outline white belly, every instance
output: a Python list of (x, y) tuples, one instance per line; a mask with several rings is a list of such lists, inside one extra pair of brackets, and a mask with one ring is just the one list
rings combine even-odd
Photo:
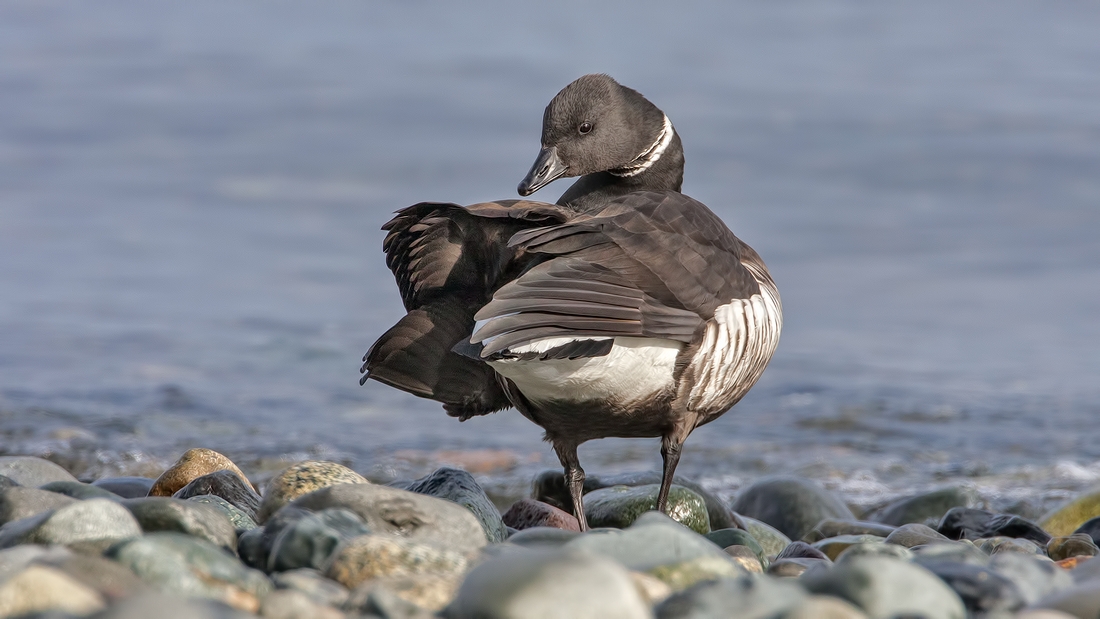
[[(616, 337), (610, 352), (604, 356), (578, 359), (530, 360), (506, 359), (491, 361), (491, 366), (500, 374), (512, 380), (520, 391), (532, 402), (565, 401), (585, 402), (602, 400), (626, 404), (649, 398), (672, 385), (675, 360), (684, 344), (671, 340), (628, 337)], [(547, 338), (523, 347), (515, 348), (513, 352), (541, 352), (569, 342), (574, 338)]]

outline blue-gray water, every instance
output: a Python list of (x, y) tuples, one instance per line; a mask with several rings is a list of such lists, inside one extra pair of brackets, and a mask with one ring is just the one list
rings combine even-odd
[[(780, 348), (761, 382), (737, 408), (691, 437), (680, 470), (727, 494), (762, 474), (791, 472), (815, 477), (861, 504), (922, 487), (959, 482), (973, 485), (995, 502), (1048, 503), (1100, 476), (1100, 45), (1100, 5), (1073, 2), (701, 3), (324, 2), (67, 2), (16, 0), (0, 4), (0, 452), (47, 454), (87, 475), (155, 471), (192, 445), (222, 450), (260, 477), (288, 459), (335, 458), (378, 478), (419, 475), (444, 461), (469, 465), (497, 493), (520, 493), (533, 471), (557, 465), (537, 428), (512, 411), (459, 424), (434, 405), (375, 383), (358, 387), (359, 357), (403, 312), (380, 250), (380, 226), (394, 209), (422, 200), (472, 201), (510, 197), (537, 152), (542, 108), (561, 87), (584, 72), (607, 72), (652, 98), (674, 121), (688, 153), (685, 192), (708, 204), (766, 259), (782, 291), (786, 320)], [(657, 441), (607, 440), (582, 447), (582, 461), (592, 474), (659, 467)], [(567, 186), (561, 180), (536, 196), (551, 202)]]

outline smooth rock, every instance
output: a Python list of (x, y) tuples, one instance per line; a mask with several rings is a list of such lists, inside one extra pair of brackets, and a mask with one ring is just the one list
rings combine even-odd
[(132, 570), (139, 578), (161, 591), (218, 600), (240, 610), (255, 612), (259, 609), (259, 599), (272, 589), (272, 584), (261, 572), (246, 567), (238, 560), (211, 543), (199, 538), (175, 532), (157, 532), (148, 534), (141, 538), (120, 543), (109, 549), (107, 556)]
[(219, 496), (213, 495), (201, 495), (188, 498), (187, 501), (210, 506), (225, 515), (236, 531), (238, 536), (242, 533), (257, 527), (257, 523), (246, 513)]
[(774, 527), (791, 539), (800, 539), (819, 522), (826, 519), (855, 519), (849, 508), (837, 497), (812, 481), (793, 477), (777, 477), (762, 480), (753, 484), (738, 495), (732, 506), (733, 510), (741, 515), (760, 520)]
[[(243, 564), (251, 568), (263, 571), (267, 569), (270, 546), (265, 549), (265, 527), (256, 527), (239, 533), (238, 538), (238, 548), (237, 553)], [(273, 543), (273, 538), (267, 543)]]
[[(357, 617), (365, 617), (371, 619), (430, 619), (436, 616), (399, 596), (391, 590), (384, 587), (375, 587), (367, 590), (365, 599), (355, 599), (356, 607), (352, 609), (348, 616)], [(352, 605), (350, 598), (346, 606)]]
[(885, 539), (886, 543), (896, 544), (910, 548), (920, 545), (946, 542), (950, 541), (946, 537), (930, 527), (920, 524), (911, 523), (900, 526)]
[(959, 595), (970, 614), (1001, 613), (1016, 611), (1026, 605), (1026, 600), (1013, 581), (986, 567), (963, 563), (940, 562), (923, 563), (922, 567), (934, 573)]
[(1013, 619), (1074, 619), (1074, 616), (1061, 611), (1049, 609), (1024, 609), (1015, 615)]
[(21, 571), (31, 564), (55, 558), (59, 559), (69, 557), (75, 554), (67, 548), (59, 546), (22, 545), (0, 550), (0, 582)]
[(886, 539), (879, 536), (871, 535), (842, 535), (834, 537), (827, 538), (814, 543), (812, 546), (822, 552), (831, 560), (835, 561), (840, 554), (851, 547), (857, 545), (883, 544)]
[(454, 600), (442, 615), (449, 619), (527, 619), (535, 617), (543, 619), (650, 619), (652, 614), (627, 570), (610, 559), (581, 552), (557, 549), (553, 550), (528, 550), (524, 552), (507, 554), (481, 564), (466, 576)]
[(575, 516), (563, 510), (543, 502), (525, 498), (515, 502), (510, 507), (502, 516), (502, 520), (505, 525), (521, 531), (536, 527), (549, 527), (572, 531), (579, 531), (579, 524)]
[[(929, 562), (946, 562), (965, 563), (978, 566), (987, 566), (990, 562), (989, 555), (971, 544), (951, 542), (941, 542), (915, 546), (911, 550), (914, 562), (921, 564)], [(895, 546), (893, 543), (888, 546)]]
[(228, 470), (240, 477), (245, 483), (249, 483), (247, 477), (230, 459), (215, 451), (203, 448), (196, 448), (187, 451), (168, 469), (157, 478), (149, 492), (149, 496), (171, 496), (195, 479), (220, 470)]
[(499, 512), (482, 488), (468, 472), (450, 467), (442, 467), (428, 475), (410, 483), (405, 489), (409, 491), (450, 501), (461, 505), (470, 511), (480, 523), (490, 543), (501, 542), (507, 537), (504, 524)]
[(4, 475), (0, 475), (0, 490), (11, 487), (18, 487), (19, 484), (10, 478)]
[(307, 514), (284, 528), (274, 541), (268, 556), (267, 571), (271, 572), (305, 568), (323, 569), (340, 543), (370, 532), (357, 514), (346, 509), (336, 508)]
[(988, 511), (970, 508), (956, 507), (948, 511), (940, 520), (937, 530), (949, 539), (976, 539), (1000, 536), (1029, 539), (1039, 544), (1046, 544), (1052, 537), (1040, 528), (1037, 524), (1013, 514), (995, 514)]
[(1033, 604), (1044, 597), (1073, 586), (1075, 581), (1071, 575), (1051, 562), (1019, 553), (1002, 553), (991, 558), (989, 565), (990, 569), (1013, 582), (1024, 599), (1025, 604)]
[(15, 486), (7, 488), (0, 489), (0, 525), (33, 516), (74, 503), (77, 499), (44, 490), (19, 486)]
[[(660, 486), (654, 485), (629, 486), (621, 485), (602, 488), (586, 494), (584, 498), (586, 515), (589, 525), (594, 528), (602, 527), (621, 528), (628, 527), (644, 513), (655, 510)], [(690, 489), (681, 486), (673, 485), (670, 489), (668, 500), (668, 515), (674, 520), (701, 534), (707, 534), (711, 529), (705, 503), (702, 497)]]
[(12, 617), (47, 611), (58, 611), (75, 615), (86, 615), (105, 608), (106, 602), (99, 593), (87, 586), (74, 580), (63, 572), (52, 567), (40, 565), (32, 565), (0, 583), (0, 617)]
[(429, 573), (448, 575), (465, 572), (468, 564), (463, 554), (431, 545), (389, 535), (363, 535), (347, 541), (339, 546), (326, 570), (326, 576), (352, 589), (368, 580), (386, 577), (405, 576)]
[(801, 540), (811, 544), (823, 539), (845, 535), (873, 535), (885, 538), (897, 527), (874, 522), (851, 520), (826, 519), (821, 521), (809, 532)]
[(0, 456), (0, 476), (4, 476), (19, 485), (26, 487), (37, 487), (53, 481), (78, 481), (73, 475), (60, 466), (48, 460), (31, 456)]
[(7, 523), (0, 530), (0, 549), (20, 544), (54, 544), (74, 547), (103, 549), (115, 542), (140, 536), (142, 532), (138, 523), (126, 508), (116, 502), (105, 499), (91, 499), (84, 501), (76, 501), (68, 505), (38, 515)]
[(888, 619), (900, 616), (912, 616), (927, 619), (963, 619), (967, 613), (959, 596), (934, 574), (914, 564), (887, 557), (866, 556), (839, 563), (826, 570), (815, 570), (801, 577), (801, 584), (812, 593), (835, 596), (854, 604), (874, 619)]
[(654, 577), (642, 572), (631, 571), (630, 576), (645, 602), (650, 606), (654, 606), (662, 602), (672, 595), (673, 591), (667, 584)]
[(768, 557), (774, 557), (790, 544), (792, 540), (778, 530), (768, 524), (750, 517), (741, 516), (741, 518), (745, 526), (744, 528), (758, 541)]
[(796, 578), (801, 576), (806, 572), (812, 569), (826, 569), (832, 564), (827, 558), (800, 558), (778, 558), (773, 561), (766, 572), (768, 575), (778, 578)]
[(726, 577), (736, 577), (744, 574), (743, 569), (713, 543), (659, 512), (646, 512), (628, 528), (593, 531), (575, 538), (566, 544), (565, 548), (606, 556), (633, 570), (647, 573), (661, 580), (678, 592), (702, 580)]
[(534, 527), (517, 532), (508, 539), (508, 543), (528, 547), (541, 547), (546, 546), (557, 547), (565, 544), (578, 536), (580, 532), (550, 527)]
[(353, 483), (362, 484), (370, 483), (359, 474), (347, 467), (334, 462), (320, 461), (304, 461), (293, 465), (284, 470), (270, 480), (265, 489), (261, 505), (256, 516), (257, 522), (263, 523), (282, 507), (296, 498), (320, 489), (336, 485)]
[(1079, 619), (1095, 619), (1100, 616), (1100, 581), (1093, 580), (1078, 584), (1072, 587), (1046, 596), (1034, 604), (1033, 608), (1051, 609), (1061, 611)]
[(1100, 546), (1100, 516), (1089, 520), (1080, 525), (1073, 533), (1076, 534), (1088, 534), (1092, 541)]
[(311, 510), (331, 508), (346, 508), (358, 514), (373, 533), (400, 535), (414, 542), (438, 545), (451, 551), (462, 553), (474, 551), (486, 545), (487, 539), (479, 522), (468, 510), (451, 502), (407, 491), (371, 484), (342, 484), (326, 487), (297, 498), (287, 506)]
[(243, 512), (255, 521), (260, 504), (260, 496), (256, 493), (251, 484), (235, 473), (227, 470), (220, 470), (195, 478), (172, 495), (176, 499), (185, 499), (206, 495), (212, 495), (220, 497)]
[(811, 595), (802, 600), (799, 605), (777, 617), (776, 619), (868, 619), (867, 615), (858, 608), (843, 600), (834, 597)]
[(77, 553), (56, 554), (37, 558), (36, 563), (49, 566), (62, 572), (74, 580), (96, 591), (110, 604), (148, 591), (149, 587), (127, 568), (102, 556)]
[(78, 500), (84, 500), (94, 498), (101, 498), (113, 500), (121, 500), (120, 496), (103, 488), (77, 481), (54, 481), (40, 486), (39, 489), (60, 494), (71, 497)]
[[(1041, 518), (1038, 523), (1044, 530), (1053, 536), (1067, 536), (1071, 534), (1091, 519), (1100, 517), (1100, 487), (1095, 487), (1054, 508)], [(4, 471), (0, 469), (0, 475)]]
[(339, 610), (318, 604), (307, 595), (299, 591), (282, 589), (271, 591), (261, 599), (258, 614), (266, 619), (345, 619), (345, 614)]
[(241, 612), (216, 601), (185, 597), (158, 592), (151, 592), (126, 599), (94, 617), (96, 619), (255, 619), (255, 615)]
[(1053, 560), (1057, 561), (1076, 556), (1096, 556), (1100, 550), (1088, 534), (1076, 533), (1067, 537), (1058, 537), (1050, 539), (1046, 546), (1047, 555)]
[(977, 507), (980, 503), (980, 498), (975, 490), (965, 487), (950, 487), (897, 499), (866, 514), (864, 519), (895, 526), (914, 523), (921, 524), (937, 522), (951, 509), (957, 507)]
[(841, 551), (833, 560), (837, 562), (845, 560), (849, 560), (858, 556), (865, 556), (869, 555), (882, 556), (887, 556), (908, 561), (914, 557), (914, 553), (908, 548), (899, 545), (882, 543), (861, 543), (852, 545)]
[(1077, 556), (1053, 562), (1061, 568), (1067, 570), (1074, 570), (1081, 564), (1092, 561), (1093, 557)]
[(747, 572), (752, 573), (763, 573), (770, 564), (767, 559), (761, 560), (752, 549), (746, 546), (738, 545), (732, 545), (722, 549), (735, 563)]
[(800, 558), (821, 559), (831, 560), (823, 551), (813, 546), (801, 541), (794, 541), (786, 547), (783, 551), (776, 555), (776, 559)]
[(975, 544), (984, 552), (993, 555), (1005, 552), (1016, 552), (1025, 554), (1046, 556), (1045, 550), (1030, 540), (1012, 538), (1000, 536), (979, 540), (975, 540)]
[(397, 598), (414, 606), (418, 615), (421, 610), (434, 612), (442, 609), (453, 600), (462, 579), (462, 574), (448, 574), (424, 573), (413, 576), (395, 576), (372, 579), (365, 582), (352, 591), (348, 601), (344, 605), (343, 609), (364, 612), (374, 612), (379, 605), (378, 600), (380, 596)]
[(122, 500), (123, 506), (130, 511), (145, 533), (161, 531), (174, 531), (204, 539), (233, 553), (237, 551), (237, 532), (233, 525), (221, 511), (213, 507), (180, 499), (164, 497), (145, 497), (141, 498)]
[(152, 487), (155, 480), (150, 478), (131, 476), (102, 478), (93, 482), (92, 485), (103, 489), (113, 493), (123, 498), (138, 498), (148, 496), (149, 492)]
[(807, 596), (803, 589), (794, 583), (775, 579), (746, 576), (734, 579), (724, 579), (702, 582), (679, 593), (674, 594), (656, 608), (657, 619), (709, 619), (735, 616), (741, 619), (769, 619), (797, 607)]
[(280, 589), (289, 589), (301, 592), (318, 604), (335, 607), (340, 607), (348, 600), (350, 592), (345, 586), (325, 577), (317, 570), (305, 568), (276, 573), (272, 577), (275, 586)]
[(725, 549), (732, 546), (740, 546), (749, 548), (760, 563), (763, 570), (768, 568), (769, 562), (768, 557), (760, 543), (746, 530), (735, 528), (728, 528), (710, 532), (704, 536), (721, 548)]

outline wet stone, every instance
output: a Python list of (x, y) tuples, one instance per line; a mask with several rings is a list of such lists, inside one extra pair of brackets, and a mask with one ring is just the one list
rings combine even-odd
[(750, 573), (762, 573), (770, 564), (766, 558), (762, 560), (753, 550), (747, 546), (739, 545), (729, 545), (722, 550), (729, 556), (741, 567), (746, 571)]
[[(879, 556), (887, 556), (903, 560), (910, 560), (914, 557), (914, 553), (908, 548), (898, 545), (879, 542), (880, 543), (862, 543), (851, 545), (840, 552), (833, 560), (838, 562), (845, 560), (849, 560), (859, 556), (866, 556), (870, 555)], [(985, 555), (979, 551), (975, 551), (980, 554)]]
[(1017, 539), (999, 536), (980, 540), (975, 540), (975, 544), (984, 552), (993, 555), (1005, 552), (1016, 552), (1031, 555), (1038, 555), (1045, 556), (1045, 550), (1030, 540), (1022, 539)]
[(1052, 537), (1035, 523), (1013, 514), (996, 514), (983, 510), (959, 507), (948, 510), (939, 523), (937, 530), (949, 539), (978, 539), (999, 536), (1028, 539), (1044, 546)]
[(1077, 618), (1093, 618), (1100, 617), (1100, 581), (1094, 580), (1081, 583), (1069, 588), (1047, 595), (1033, 605), (1034, 608), (1059, 610)]
[(260, 497), (249, 483), (233, 472), (225, 470), (210, 473), (196, 478), (173, 494), (174, 499), (189, 499), (197, 496), (210, 495), (219, 496), (254, 520), (260, 505)]
[[(270, 547), (265, 549), (264, 528), (259, 526), (239, 533), (238, 538), (238, 555), (244, 565), (254, 569), (266, 570)], [(268, 543), (273, 543), (273, 539)]]
[(812, 481), (793, 477), (779, 477), (758, 481), (740, 493), (732, 505), (733, 510), (741, 515), (760, 520), (774, 527), (791, 539), (800, 539), (824, 519), (856, 519), (848, 507), (837, 497)]
[(767, 556), (772, 557), (778, 554), (791, 543), (791, 540), (785, 535), (770, 525), (750, 517), (742, 517), (745, 528), (760, 544)]
[(930, 527), (920, 524), (911, 523), (900, 526), (886, 538), (885, 542), (912, 548), (920, 545), (946, 542), (950, 541), (946, 537)]
[(11, 487), (16, 487), (20, 485), (9, 477), (0, 474), (0, 490)]
[(266, 487), (261, 505), (256, 516), (257, 522), (263, 523), (282, 507), (297, 498), (322, 488), (349, 483), (362, 484), (369, 483), (365, 478), (349, 468), (334, 462), (322, 461), (304, 461), (291, 466), (281, 472), (269, 481)]
[(261, 600), (258, 614), (265, 619), (345, 619), (345, 614), (333, 608), (320, 605), (303, 593), (295, 590), (274, 590), (265, 595)]
[(964, 487), (951, 487), (898, 499), (865, 515), (865, 519), (894, 526), (899, 526), (912, 523), (921, 524), (938, 522), (950, 509), (957, 507), (977, 507), (980, 503), (980, 499), (975, 490)]
[(217, 471), (226, 470), (236, 474), (244, 483), (249, 483), (246, 476), (230, 459), (219, 453), (212, 450), (201, 448), (195, 448), (184, 453), (179, 460), (157, 478), (149, 492), (149, 496), (171, 496), (195, 479)]
[(980, 566), (987, 566), (990, 561), (989, 555), (972, 544), (952, 542), (942, 542), (912, 547), (913, 561), (919, 564), (930, 562), (944, 562), (965, 563)]
[(275, 540), (269, 554), (267, 571), (282, 571), (303, 568), (322, 569), (333, 554), (340, 543), (358, 536), (369, 534), (369, 530), (358, 516), (349, 510), (337, 508), (306, 514), (285, 528)]
[(257, 527), (257, 523), (246, 513), (230, 503), (221, 497), (214, 495), (201, 495), (188, 498), (186, 501), (209, 506), (221, 512), (230, 522), (236, 531), (238, 536), (242, 533)]
[(580, 532), (550, 527), (534, 527), (517, 532), (508, 539), (508, 543), (526, 547), (557, 547), (565, 544), (578, 536)]
[(897, 527), (874, 522), (851, 520), (826, 519), (821, 521), (809, 532), (801, 540), (811, 544), (823, 539), (847, 535), (872, 535), (885, 538)]
[(873, 535), (841, 535), (835, 537), (827, 538), (814, 543), (813, 547), (819, 550), (823, 553), (831, 560), (835, 561), (841, 553), (853, 546), (859, 545), (884, 544), (885, 538)]
[(781, 578), (796, 578), (801, 576), (806, 572), (812, 569), (826, 569), (832, 564), (829, 560), (824, 558), (820, 559), (816, 558), (803, 558), (790, 558), (776, 559), (772, 561), (766, 573), (770, 576)]
[(0, 582), (21, 571), (33, 563), (47, 561), (53, 559), (63, 559), (71, 556), (75, 553), (64, 547), (58, 546), (49, 547), (37, 545), (14, 546), (8, 549), (0, 550)]
[(1069, 573), (1052, 562), (1039, 557), (1026, 555), (1019, 553), (1003, 553), (990, 558), (989, 568), (1014, 583), (1023, 598), (1025, 605), (1035, 604), (1039, 599), (1056, 592), (1067, 589), (1074, 585), (1073, 577)]
[[(660, 488), (659, 484), (635, 486), (614, 486), (602, 488), (586, 494), (584, 498), (586, 515), (589, 525), (594, 528), (601, 527), (624, 528), (629, 526), (643, 514), (656, 509), (657, 498)], [(670, 490), (668, 500), (668, 515), (674, 520), (701, 534), (707, 534), (710, 530), (709, 516), (703, 499), (696, 492), (681, 486), (673, 485)]]
[(577, 619), (648, 619), (652, 617), (649, 606), (641, 596), (629, 572), (616, 562), (604, 557), (558, 549), (554, 550), (532, 550), (504, 555), (479, 565), (466, 576), (453, 601), (443, 613), (449, 619), (526, 619), (530, 617), (569, 617)]
[(123, 498), (139, 498), (147, 496), (155, 481), (154, 479), (144, 477), (126, 476), (116, 477), (103, 478), (92, 482), (92, 485), (103, 489), (113, 493)]
[(63, 572), (52, 567), (41, 565), (31, 565), (0, 583), (0, 616), (11, 617), (46, 611), (54, 611), (68, 613), (75, 615), (86, 615), (102, 609), (107, 605), (99, 593), (87, 586), (73, 579)]
[(276, 573), (272, 577), (274, 584), (278, 589), (288, 589), (298, 591), (306, 595), (317, 604), (335, 607), (341, 607), (348, 599), (350, 592), (345, 586), (325, 577), (317, 570), (305, 568)]
[(445, 574), (459, 574), (466, 570), (467, 562), (463, 554), (398, 537), (379, 535), (362, 535), (346, 542), (339, 547), (326, 571), (326, 576), (352, 589), (365, 581), (385, 577), (417, 575), (426, 573)]
[(39, 489), (60, 494), (71, 497), (78, 500), (84, 500), (94, 498), (101, 498), (113, 500), (121, 500), (121, 497), (105, 489), (93, 485), (80, 482), (66, 481), (55, 481), (40, 486)]
[(667, 584), (647, 574), (640, 572), (632, 571), (630, 574), (632, 580), (646, 603), (652, 606), (660, 603), (672, 595), (672, 589)]
[(462, 580), (460, 574), (443, 574), (427, 573), (414, 576), (398, 576), (373, 579), (363, 583), (352, 592), (343, 609), (362, 612), (376, 612), (379, 605), (379, 598), (394, 598), (412, 605), (410, 609), (418, 615), (425, 611), (438, 611), (452, 601)]
[(725, 579), (703, 582), (670, 597), (656, 608), (657, 619), (706, 619), (731, 616), (731, 610), (736, 608), (736, 616), (748, 619), (773, 617), (797, 607), (807, 596), (802, 588), (792, 582), (773, 579), (746, 576), (734, 579)]
[(0, 525), (33, 516), (74, 503), (75, 499), (59, 494), (35, 488), (27, 488), (18, 486), (0, 489)]
[(518, 530), (523, 530), (538, 527), (548, 527), (579, 532), (579, 524), (576, 518), (571, 514), (553, 506), (533, 499), (522, 499), (512, 504), (502, 517), (503, 524)]
[(937, 576), (959, 595), (969, 613), (978, 615), (988, 613), (1016, 611), (1026, 605), (1026, 600), (1013, 581), (1001, 575), (989, 568), (965, 563), (940, 562), (925, 563), (921, 565)]
[(406, 490), (450, 501), (466, 508), (478, 519), (490, 543), (501, 542), (507, 537), (504, 524), (499, 512), (482, 488), (468, 472), (450, 467), (443, 467), (424, 477), (409, 483)]
[(110, 603), (148, 591), (147, 585), (125, 567), (102, 556), (77, 553), (70, 553), (66, 555), (56, 555), (37, 559), (37, 563), (50, 566), (64, 573), (76, 581), (85, 585), (96, 591)]
[(20, 544), (52, 544), (91, 549), (104, 548), (115, 542), (140, 536), (142, 532), (138, 523), (126, 508), (113, 501), (102, 499), (91, 499), (86, 501), (76, 501), (68, 505), (28, 518), (7, 523), (0, 530), (0, 547), (5, 548)]
[(1094, 556), (1100, 553), (1100, 550), (1089, 535), (1085, 534), (1075, 534), (1068, 537), (1061, 537), (1053, 538), (1048, 542), (1046, 547), (1047, 555), (1053, 560), (1057, 561), (1076, 556)]
[(19, 485), (26, 487), (37, 487), (53, 481), (78, 481), (73, 475), (59, 465), (45, 459), (31, 456), (0, 456), (0, 476), (4, 476)]
[(749, 532), (742, 529), (729, 528), (710, 532), (705, 537), (718, 546), (725, 549), (732, 546), (740, 546), (749, 548), (765, 570), (768, 566), (768, 557), (763, 548), (759, 543)]
[(790, 544), (781, 552), (776, 556), (776, 560), (792, 558), (805, 558), (830, 560), (828, 556), (821, 550), (811, 545), (801, 541), (795, 541)]
[(241, 612), (217, 601), (160, 592), (150, 592), (126, 599), (94, 616), (97, 619), (256, 619), (254, 614)]
[(850, 602), (874, 618), (888, 618), (902, 616), (921, 617), (925, 619), (963, 619), (967, 613), (959, 596), (939, 578), (927, 570), (914, 564), (886, 557), (866, 556), (839, 563), (826, 570), (816, 570), (801, 577), (801, 584), (812, 593), (835, 596)]
[(777, 617), (774, 619), (868, 619), (867, 615), (858, 608), (843, 600), (834, 597), (811, 595), (802, 600), (799, 605)]
[[(1053, 536), (1068, 536), (1091, 519), (1100, 517), (1100, 486), (1083, 493), (1069, 500), (1053, 509), (1041, 518), (1038, 523), (1044, 530)], [(0, 474), (4, 473), (0, 469)]]
[(174, 531), (204, 539), (234, 554), (237, 549), (237, 531), (227, 517), (219, 510), (210, 506), (174, 498), (160, 497), (145, 497), (134, 499), (126, 499), (122, 501), (123, 506), (130, 511), (145, 533), (161, 531)]

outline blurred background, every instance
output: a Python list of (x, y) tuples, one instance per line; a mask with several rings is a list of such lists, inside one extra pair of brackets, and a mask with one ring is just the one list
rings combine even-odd
[[(395, 209), (423, 200), (470, 202), (511, 197), (538, 152), (542, 109), (560, 88), (583, 73), (605, 72), (648, 96), (672, 118), (687, 150), (685, 192), (709, 205), (765, 258), (784, 296), (785, 328), (779, 350), (760, 383), (738, 407), (692, 436), (679, 470), (725, 496), (764, 474), (791, 473), (814, 477), (860, 506), (923, 488), (964, 483), (1000, 506), (1034, 511), (1100, 478), (1100, 103), (1100, 5), (1068, 2), (568, 2), (524, 6), (511, 2), (186, 2), (12, 0), (0, 4), (0, 453), (49, 456), (83, 476), (157, 473), (190, 446), (225, 452), (259, 480), (294, 459), (337, 459), (377, 480), (417, 477), (446, 462), (467, 467), (501, 500), (524, 493), (534, 472), (559, 465), (537, 428), (512, 410), (458, 424), (436, 405), (373, 382), (358, 386), (360, 358), (377, 336), (404, 314), (384, 261), (379, 228)], [(581, 448), (590, 475), (659, 468), (658, 441), (605, 439)], [(535, 196), (553, 202), (569, 183), (560, 180)]]

